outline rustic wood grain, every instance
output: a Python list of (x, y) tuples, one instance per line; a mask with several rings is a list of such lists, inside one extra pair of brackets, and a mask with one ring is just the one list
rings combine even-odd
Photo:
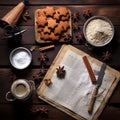
[[(58, 1), (54, 0), (44, 0), (46, 1), (42, 0), (28, 0), (30, 5), (44, 5), (59, 4), (65, 4), (63, 5), (68, 4), (72, 4), (70, 5), (75, 4), (79, 5), (77, 4), (81, 5), (82, 3), (82, 5), (91, 4), (102, 4), (100, 5), (108, 4), (110, 5), (113, 4), (111, 5), (116, 4), (120, 4), (120, 1), (118, 0), (113, 0), (115, 1), (111, 0), (76, 0), (78, 1), (70, 0), (62, 0)], [(3, 5), (9, 5), (7, 4), (11, 5), (15, 5), (20, 2), (22, 1), (20, 0), (8, 0), (10, 1), (6, 0), (1, 0), (0, 4), (1, 3)]]
[[(113, 25), (120, 25), (119, 18), (120, 20), (120, 16), (116, 14), (120, 13), (119, 5), (111, 5), (113, 6), (104, 5), (100, 6), (102, 5), (85, 5), (85, 7), (81, 5), (77, 6), (79, 5), (66, 5), (66, 7), (68, 7), (71, 11), (72, 13), (79, 12), (80, 14), (80, 25), (83, 25), (86, 20), (83, 16), (83, 11), (87, 9), (89, 9), (94, 17), (94, 15), (100, 15), (108, 17), (111, 21), (112, 21)], [(36, 5), (38, 6), (27, 6), (26, 9), (29, 10), (31, 19), (29, 19), (26, 23), (24, 20), (20, 19), (18, 23), (20, 24), (18, 25), (34, 25), (34, 14), (36, 9), (46, 7), (44, 6), (40, 6)], [(7, 15), (5, 14), (15, 6), (0, 6), (0, 18), (1, 18), (5, 15)]]
[[(111, 52), (111, 57), (110, 61), (107, 62), (107, 66), (108, 65), (114, 68), (119, 71), (120, 71), (120, 56), (119, 58), (120, 52), (120, 14), (119, 16), (120, 10), (120, 0), (66, 0), (68, 1), (62, 0), (29, 0), (29, 5), (26, 6), (26, 9), (29, 10), (30, 14), (30, 18), (26, 23), (21, 17), (17, 25), (18, 26), (22, 29), (27, 29), (27, 31), (22, 34), (22, 38), (19, 44), (15, 45), (11, 43), (10, 45), (11, 41), (5, 40), (1, 40), (1, 35), (0, 38), (0, 120), (19, 120), (23, 119), (30, 120), (67, 120), (74, 120), (73, 118), (53, 107), (49, 105), (43, 101), (37, 98), (37, 96), (35, 92), (34, 91), (33, 95), (29, 101), (27, 103), (29, 104), (22, 104), (17, 101), (18, 102), (10, 102), (6, 101), (5, 96), (6, 92), (9, 90), (12, 83), (11, 79), (11, 75), (16, 74), (18, 78), (31, 79), (33, 79), (32, 75), (40, 69), (41, 69), (40, 62), (38, 58), (39, 57), (39, 53), (38, 49), (32, 52), (33, 58), (33, 60), (30, 66), (26, 70), (22, 71), (18, 71), (14, 69), (13, 68), (10, 63), (9, 59), (9, 55), (12, 49), (16, 47), (21, 46), (25, 47), (29, 49), (34, 45), (38, 47), (42, 47), (47, 45), (49, 44), (38, 44), (35, 42), (34, 25), (34, 11), (39, 8), (50, 5), (51, 6), (63, 6), (61, 5), (68, 7), (71, 11), (73, 13), (79, 12), (80, 14), (80, 18), (79, 23), (81, 28), (81, 32), (82, 32), (82, 28), (86, 20), (83, 16), (83, 11), (87, 9), (89, 9), (92, 13), (92, 15), (102, 15), (108, 17), (112, 22), (115, 28), (115, 35), (112, 41), (108, 46), (101, 48), (94, 48), (90, 46), (85, 46), (83, 42), (78, 42), (76, 38), (76, 34), (74, 31), (73, 36), (73, 42), (69, 44), (71, 44), (77, 48), (89, 54), (97, 59), (103, 62), (102, 53), (107, 50)], [(120, 116), (120, 82), (119, 82), (108, 103), (99, 118), (99, 120), (119, 120)], [(20, 2), (22, 1), (20, 0), (0, 0), (0, 18), (1, 18), (10, 10)], [(47, 118), (42, 118), (40, 114), (35, 115), (31, 115), (31, 114), (28, 109), (30, 105), (37, 105), (44, 106), (48, 107), (49, 112)], [(49, 58), (49, 62), (47, 64), (46, 68), (48, 69), (58, 52), (62, 44), (55, 43), (55, 49), (53, 49), (46, 51), (47, 54)], [(37, 83), (36, 86), (37, 88)]]

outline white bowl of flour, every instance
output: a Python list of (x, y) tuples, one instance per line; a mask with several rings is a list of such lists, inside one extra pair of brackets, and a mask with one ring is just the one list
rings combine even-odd
[(17, 47), (19, 48), (16, 48), (13, 50), (12, 51), (10, 54), (10, 62), (14, 68), (21, 70), (27, 68), (30, 64), (32, 60), (32, 55), (30, 51), (26, 48), (22, 47)]
[(103, 16), (94, 16), (92, 17), (86, 21), (83, 27), (83, 32), (84, 36), (88, 43), (96, 47), (101, 47), (106, 45), (111, 42), (112, 38), (113, 40), (114, 32), (114, 27), (111, 21), (107, 18)]

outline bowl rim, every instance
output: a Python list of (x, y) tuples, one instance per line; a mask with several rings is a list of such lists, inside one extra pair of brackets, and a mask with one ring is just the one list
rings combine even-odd
[[(10, 52), (10, 57), (9, 57), (11, 65), (15, 68), (19, 70), (21, 70), (27, 68), (31, 63), (32, 59), (32, 55), (29, 49), (28, 49), (24, 47), (18, 47), (14, 49)], [(30, 61), (28, 65), (23, 68), (20, 68), (14, 65), (12, 60), (12, 56), (13, 56), (15, 52), (20, 51), (22, 50), (25, 51), (29, 54), (30, 58)]]
[[(103, 16), (98, 15), (94, 16), (90, 18), (84, 23), (83, 28), (83, 33), (85, 38), (88, 43), (95, 47), (102, 47), (106, 45), (111, 42), (114, 36), (115, 30), (112, 22), (111, 21), (111, 20), (104, 16)], [(103, 44), (95, 44), (89, 40), (88, 39), (86, 35), (86, 28), (88, 24), (91, 20), (95, 20), (93, 19), (101, 19), (106, 21), (111, 25), (112, 31), (112, 35), (110, 39), (106, 42)]]

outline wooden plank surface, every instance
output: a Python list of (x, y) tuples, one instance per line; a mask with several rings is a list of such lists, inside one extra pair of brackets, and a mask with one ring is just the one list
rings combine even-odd
[[(119, 18), (120, 20), (120, 16), (116, 14), (120, 13), (119, 5), (114, 5), (110, 6), (106, 5), (87, 5), (85, 6), (79, 5), (80, 6), (76, 5), (64, 5), (67, 7), (71, 10), (72, 13), (79, 12), (80, 16), (80, 18), (81, 18), (79, 22), (81, 26), (82, 25), (83, 25), (86, 20), (83, 16), (83, 11), (89, 9), (94, 17), (94, 15), (100, 15), (105, 16), (109, 18), (113, 24), (114, 25), (120, 25)], [(20, 26), (27, 25), (33, 26), (34, 24), (34, 13), (36, 9), (44, 7), (45, 6), (40, 6), (36, 5), (38, 6), (27, 6), (26, 9), (29, 10), (31, 19), (30, 19), (26, 22), (21, 19), (20, 18), (19, 24)], [(15, 6), (0, 6), (0, 18), (1, 18), (6, 15), (6, 13), (14, 7)], [(56, 6), (60, 6), (58, 5), (53, 5)]]
[[(42, 118), (40, 114), (34, 115), (30, 113), (28, 109), (30, 107), (20, 104), (22, 103), (16, 102), (10, 102), (6, 101), (5, 96), (6, 92), (10, 90), (10, 87), (12, 83), (11, 76), (15, 74), (16, 74), (18, 78), (33, 79), (33, 74), (38, 71), (41, 67), (40, 64), (40, 60), (38, 59), (39, 55), (39, 53), (38, 49), (32, 52), (33, 58), (33, 60), (29, 68), (24, 71), (17, 71), (11, 67), (9, 59), (9, 55), (11, 51), (14, 47), (23, 46), (29, 49), (34, 45), (36, 45), (39, 49), (39, 47), (46, 46), (46, 44), (36, 44), (35, 40), (34, 29), (34, 11), (39, 8), (41, 8), (47, 5), (53, 6), (52, 5), (56, 6), (63, 5), (69, 8), (72, 12), (73, 13), (79, 12), (80, 14), (80, 18), (79, 23), (81, 28), (81, 32), (82, 32), (82, 28), (86, 20), (83, 16), (83, 11), (87, 9), (89, 9), (92, 13), (92, 15), (102, 15), (108, 17), (112, 22), (115, 28), (115, 35), (112, 43), (109, 45), (103, 48), (97, 48), (97, 49), (92, 47), (92, 49), (82, 43), (77, 41), (75, 31), (73, 34), (73, 41), (71, 44), (77, 48), (81, 50), (102, 61), (103, 60), (102, 56), (104, 51), (109, 50), (111, 53), (111, 60), (107, 62), (107, 65), (109, 65), (119, 71), (120, 71), (120, 56), (119, 58), (120, 52), (120, 14), (119, 16), (120, 10), (120, 0), (75, 0), (77, 1), (71, 0), (66, 0), (68, 1), (62, 0), (29, 0), (30, 5), (27, 5), (26, 9), (29, 10), (31, 19), (30, 19), (26, 22), (21, 19), (19, 20), (17, 25), (22, 29), (26, 29), (27, 27), (27, 31), (22, 35), (21, 43), (16, 46), (12, 46), (10, 45), (8, 40), (1, 40), (1, 36), (0, 39), (0, 93), (0, 120), (22, 120), (20, 119), (29, 120), (74, 120), (73, 118), (53, 107), (47, 104), (43, 101), (38, 99), (35, 92), (28, 103), (31, 103), (28, 105), (36, 105), (43, 106), (47, 107), (49, 111), (48, 113), (48, 117), (46, 118)], [(120, 116), (120, 82), (119, 82), (108, 103), (99, 118), (99, 120), (119, 120)], [(0, 18), (1, 18), (10, 10), (20, 2), (22, 1), (20, 0), (1, 0), (0, 3)], [(49, 58), (49, 62), (47, 64), (46, 69), (48, 69), (58, 52), (62, 44), (55, 44), (55, 49), (50, 50), (46, 52)], [(39, 83), (36, 83), (36, 88), (38, 84)]]
[[(91, 51), (87, 51), (90, 49), (87, 46), (83, 45), (72, 45), (81, 50), (82, 50), (87, 53), (99, 60), (104, 62), (103, 59), (102, 54), (103, 56), (103, 54), (106, 50), (106, 48), (98, 49), (95, 48)], [(120, 58), (119, 56), (116, 60), (116, 57), (119, 53), (120, 55), (120, 51), (119, 46), (118, 47), (116, 43), (114, 48), (113, 46), (113, 49), (109, 50), (111, 51), (111, 60), (108, 62), (106, 63), (110, 66), (118, 70), (120, 69)], [(0, 47), (0, 51), (4, 51), (5, 52), (0, 52), (1, 59), (0, 60), (0, 66), (3, 67), (10, 67), (10, 65), (11, 67), (9, 58), (10, 52), (13, 50), (9, 48), (4, 45), (3, 45)], [(50, 66), (51, 64), (58, 52), (61, 47), (61, 45), (55, 45), (55, 48), (48, 51), (46, 51), (46, 53), (49, 59), (48, 63), (47, 61), (47, 66)], [(36, 46), (39, 47), (34, 51), (32, 53), (32, 62), (30, 66), (31, 67), (36, 67), (34, 66), (41, 67), (40, 65), (39, 54), (39, 50), (37, 49), (41, 46)], [(25, 47), (29, 49), (34, 45), (22, 45), (22, 47)], [(117, 49), (114, 49), (115, 48)]]
[[(33, 119), (36, 120), (63, 120), (63, 118), (69, 120), (76, 120), (72, 118), (66, 114), (65, 114), (59, 110), (50, 106), (51, 105), (38, 105), (38, 107), (46, 107), (48, 110), (48, 116), (43, 116), (45, 117), (41, 116), (41, 114), (40, 113), (36, 114), (31, 114), (30, 109), (32, 106), (36, 106), (34, 105), (28, 105), (20, 103), (21, 104), (4, 104), (0, 105), (0, 116), (1, 120), (8, 120), (9, 117), (9, 120), (33, 120)], [(56, 115), (58, 114), (59, 116)], [(7, 108), (7, 112), (6, 110)]]
[[(76, 4), (80, 4), (84, 5), (89, 4), (99, 4), (104, 5), (102, 4), (107, 4), (111, 5), (112, 3), (112, 5), (115, 4), (120, 4), (120, 1), (118, 0), (113, 0), (115, 1), (111, 0), (79, 0), (73, 1), (75, 0), (58, 0), (60, 1), (52, 0), (44, 0), (46, 1), (42, 0), (28, 0), (30, 5), (47, 5), (51, 4), (49, 5), (53, 4), (51, 5), (56, 4), (65, 4), (63, 5), (68, 4), (73, 4), (71, 5)], [(10, 1), (6, 0), (1, 0), (0, 4), (5, 5), (9, 5), (7, 4), (12, 5), (14, 5), (22, 1), (23, 0), (8, 0)]]
[[(22, 39), (20, 40), (20, 44), (27, 45), (35, 45), (33, 44), (40, 45), (44, 45), (42, 44), (37, 44), (35, 41), (35, 32), (34, 28), (35, 30), (34, 26), (20, 26), (20, 28), (21, 30), (26, 29), (28, 30), (22, 34)], [(118, 25), (119, 26), (114, 26), (115, 30), (115, 34), (112, 41), (118, 44), (119, 46), (120, 44), (120, 38), (119, 40), (120, 36), (120, 26)], [(76, 36), (77, 32), (73, 32), (73, 35), (72, 44), (76, 45), (74, 44), (78, 45), (79, 43), (79, 46), (82, 42), (77, 41)], [(10, 41), (6, 40), (8, 39), (3, 39), (3, 41), (1, 36), (0, 39), (0, 45), (8, 45)], [(81, 26), (81, 28), (80, 32), (84, 32), (82, 30), (83, 26)], [(86, 41), (85, 38), (84, 41)]]

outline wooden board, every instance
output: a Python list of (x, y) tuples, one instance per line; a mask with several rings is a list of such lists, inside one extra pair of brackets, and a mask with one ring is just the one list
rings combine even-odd
[[(85, 53), (84, 52), (77, 49), (69, 45), (68, 46), (64, 45), (63, 46), (56, 57), (47, 73), (44, 79), (53, 78), (52, 77), (54, 73), (55, 73), (56, 69), (60, 64), (63, 59), (64, 56), (67, 51), (70, 50), (74, 51), (76, 53), (81, 56), (87, 56), (91, 62), (92, 61), (95, 64), (99, 66), (101, 66), (102, 62), (99, 61)], [(116, 86), (119, 81), (120, 77), (120, 73), (117, 71), (108, 66), (107, 67), (106, 71), (109, 75), (110, 74), (114, 76), (114, 79), (111, 84), (103, 100), (100, 104), (100, 105), (94, 114), (93, 114), (91, 119), (94, 120), (96, 120), (98, 118), (105, 106), (112, 93)], [(62, 105), (58, 102), (54, 101), (54, 100), (49, 98), (43, 94), (46, 89), (46, 87), (49, 87), (45, 85), (44, 80), (43, 80), (41, 84), (40, 85), (37, 90), (38, 96), (41, 99), (47, 102), (57, 108), (63, 111), (73, 117), (80, 120), (84, 120), (86, 119), (82, 116)]]
[[(47, 39), (49, 40), (45, 40), (41, 39), (41, 36), (39, 32), (37, 31), (38, 27), (37, 23), (36, 23), (38, 15), (38, 11), (40, 9), (35, 10), (35, 39), (37, 43), (47, 43), (56, 42), (52, 40)], [(71, 17), (71, 13), (70, 9), (67, 8), (69, 12), (70, 17), (69, 18), (68, 23), (69, 21), (69, 27), (66, 32), (63, 32), (66, 34), (70, 34), (68, 35), (72, 36), (72, 26)], [(65, 34), (62, 33), (60, 36), (61, 36), (59, 40), (55, 40), (58, 42), (68, 42), (70, 41), (65, 41), (63, 35)], [(57, 9), (61, 6), (56, 6), (58, 7), (54, 7), (54, 9)], [(59, 25), (59, 24), (58, 23), (58, 25)], [(44, 28), (43, 27), (43, 29), (44, 29)]]

